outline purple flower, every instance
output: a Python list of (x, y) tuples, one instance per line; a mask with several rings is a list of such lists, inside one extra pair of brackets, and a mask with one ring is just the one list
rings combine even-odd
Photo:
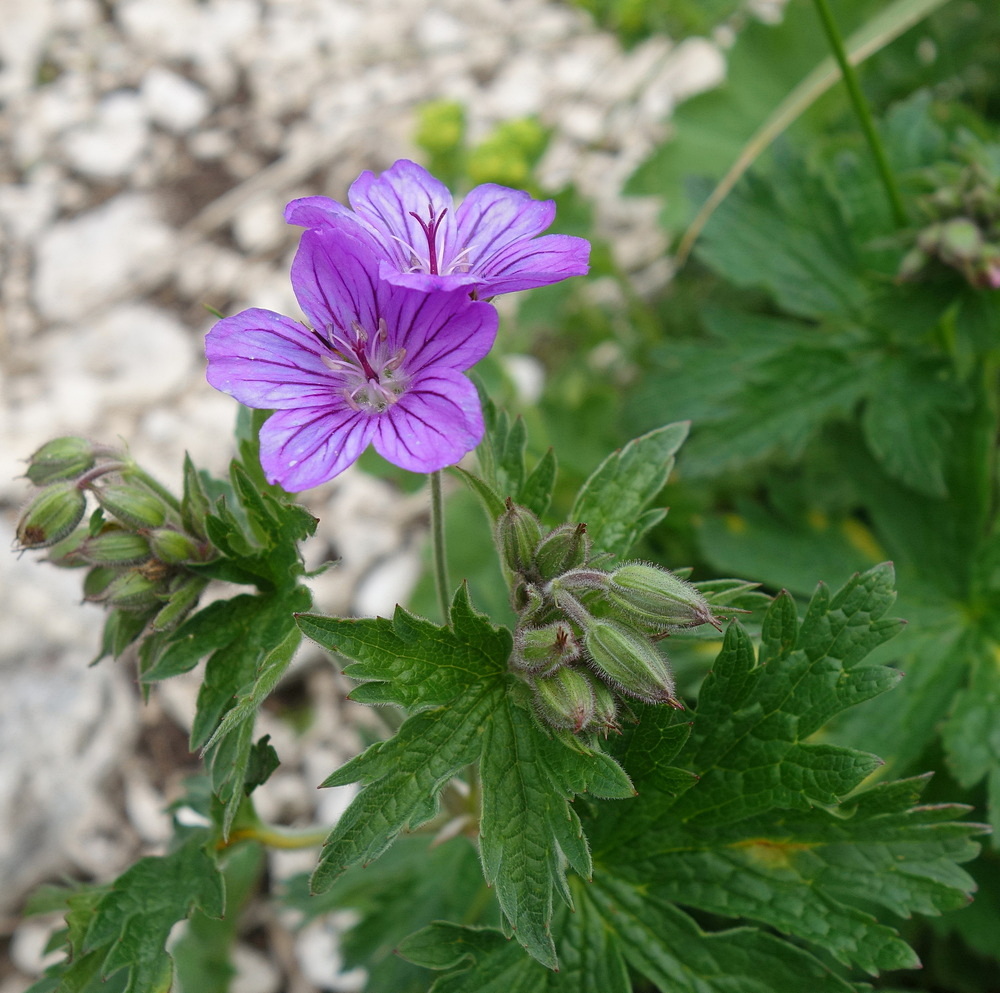
[(260, 429), (261, 462), (268, 480), (294, 493), (323, 483), (350, 466), (370, 443), (389, 461), (412, 472), (430, 472), (455, 463), (480, 442), (484, 429), (477, 389), (462, 373), (487, 354), (495, 339), (498, 315), (490, 304), (472, 301), (462, 289), (429, 294), (379, 280), (377, 259), (363, 242), (338, 230), (305, 231), (292, 267), (292, 285), (312, 328), (267, 310), (251, 309), (219, 321), (207, 335), (208, 382), (248, 406), (276, 410)]
[(352, 185), (347, 196), (354, 211), (331, 199), (315, 195), (290, 202), (284, 214), (289, 223), (317, 230), (342, 225), (364, 234), (381, 260), (380, 277), (398, 285), (414, 287), (427, 292), (461, 285), (481, 298), (545, 285), (588, 272), (590, 245), (584, 238), (555, 234), (539, 236), (555, 219), (554, 201), (537, 201), (524, 192), (493, 184), (476, 186), (455, 209), (450, 191), (418, 164), (401, 159), (379, 176), (366, 170)]

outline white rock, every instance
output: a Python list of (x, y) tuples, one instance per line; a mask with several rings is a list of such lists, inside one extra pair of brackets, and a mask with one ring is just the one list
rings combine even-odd
[(65, 921), (60, 917), (47, 916), (43, 918), (28, 918), (15, 929), (10, 941), (10, 958), (15, 967), (27, 975), (40, 976), (45, 969), (62, 959), (64, 954), (59, 950), (47, 953), (44, 948), (55, 931), (65, 927)]
[(352, 924), (355, 916), (341, 912), (318, 919), (305, 926), (297, 935), (295, 944), (297, 956), (306, 978), (321, 990), (342, 993), (360, 993), (367, 981), (367, 972), (358, 968), (345, 973), (343, 959), (340, 950), (340, 933)]
[(160, 66), (154, 66), (144, 76), (141, 86), (142, 103), (149, 118), (156, 124), (176, 134), (182, 134), (192, 130), (207, 116), (211, 108), (208, 96), (202, 88), (189, 80)]
[(77, 170), (89, 176), (104, 180), (123, 177), (133, 169), (142, 155), (148, 136), (148, 127), (141, 99), (135, 91), (117, 91), (106, 96), (98, 106), (95, 120), (68, 133), (63, 140), (63, 146), (69, 163)]
[(232, 960), (237, 972), (229, 984), (230, 993), (277, 993), (282, 984), (281, 975), (271, 961), (260, 952), (248, 945), (240, 943), (234, 947)]
[(233, 234), (240, 247), (250, 253), (263, 253), (274, 249), (281, 245), (288, 235), (289, 230), (283, 218), (284, 201), (272, 195), (261, 195), (251, 200), (238, 211), (233, 221)]
[(93, 380), (99, 383), (101, 402), (104, 408), (131, 405), (141, 409), (157, 403), (187, 384), (194, 372), (196, 345), (188, 331), (170, 315), (147, 304), (122, 304), (90, 322), (87, 334), (81, 335), (76, 325), (54, 330), (43, 340), (44, 365), (51, 378), (54, 390), (60, 391), (75, 380)]
[(424, 565), (421, 554), (415, 549), (406, 549), (376, 565), (359, 581), (354, 598), (354, 612), (360, 616), (391, 616), (396, 604), (405, 604), (409, 599), (423, 571)]
[(70, 220), (56, 223), (39, 241), (34, 287), (35, 303), (42, 315), (52, 320), (78, 321), (95, 308), (120, 296), (133, 295), (139, 281), (153, 273), (165, 271), (171, 260), (174, 238), (173, 232), (159, 218), (151, 198), (146, 195), (123, 193), (95, 209)]
[(9, 231), (14, 240), (27, 242), (33, 240), (51, 221), (55, 215), (58, 203), (58, 184), (61, 178), (59, 169), (50, 164), (38, 168), (26, 183), (0, 185), (0, 225)]

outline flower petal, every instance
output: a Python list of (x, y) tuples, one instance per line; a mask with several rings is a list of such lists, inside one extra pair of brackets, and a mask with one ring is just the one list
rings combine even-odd
[(457, 234), (461, 246), (467, 250), (472, 268), (478, 270), (495, 254), (509, 245), (533, 238), (551, 225), (555, 217), (556, 208), (553, 200), (540, 201), (532, 198), (527, 192), (489, 183), (477, 186), (467, 195), (456, 211)]
[(311, 196), (294, 200), (288, 203), (284, 212), (285, 223), (308, 228), (321, 227), (333, 218), (345, 218), (352, 222), (357, 224), (357, 218), (350, 209), (333, 199), (321, 196)]
[(511, 244), (500, 250), (482, 265), (477, 292), (483, 297), (549, 285), (569, 277), (587, 274), (589, 270), (590, 243), (585, 239), (569, 235), (553, 234)]
[(477, 390), (468, 378), (450, 369), (439, 369), (416, 380), (398, 403), (378, 417), (373, 443), (376, 451), (393, 464), (413, 472), (431, 472), (456, 463), (482, 439), (484, 429), (481, 406)]
[(431, 366), (465, 371), (486, 355), (494, 343), (498, 326), (497, 311), (488, 303), (471, 301), (465, 288), (444, 288), (432, 293), (423, 292), (419, 289), (384, 284), (380, 285), (383, 313), (387, 322), (389, 352), (406, 349), (404, 368), (409, 376)]
[(304, 231), (291, 270), (291, 281), (299, 303), (315, 329), (327, 337), (331, 328), (346, 331), (355, 321), (370, 332), (377, 328), (380, 315), (376, 299), (376, 289), (378, 282), (378, 261), (369, 246), (343, 223), (333, 223), (318, 229)]
[(272, 415), (263, 425), (260, 432), (261, 463), (268, 481), (280, 485), (289, 492), (297, 492), (317, 486), (336, 476), (354, 462), (369, 444), (376, 426), (377, 418), (351, 409), (342, 403), (325, 409), (280, 410)]
[(428, 235), (412, 212), (428, 224), (447, 210), (440, 222), (435, 244), (441, 259), (449, 258), (456, 241), (451, 193), (446, 186), (417, 164), (408, 160), (399, 160), (379, 176), (369, 171), (364, 171), (349, 189), (348, 197), (354, 211), (378, 233), (386, 256), (404, 273), (414, 267), (414, 258), (426, 264), (429, 254)]
[(266, 409), (310, 407), (326, 404), (338, 384), (320, 358), (327, 350), (307, 328), (287, 317), (263, 309), (251, 309), (219, 321), (209, 332), (206, 339), (206, 352), (208, 360), (207, 380), (211, 385), (251, 407)]

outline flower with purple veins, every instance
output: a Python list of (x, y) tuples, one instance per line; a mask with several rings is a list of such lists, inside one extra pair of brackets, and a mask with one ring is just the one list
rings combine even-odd
[(558, 234), (540, 235), (554, 222), (555, 202), (534, 200), (528, 193), (494, 184), (483, 184), (474, 188), (456, 208), (449, 189), (415, 162), (400, 160), (379, 176), (367, 170), (352, 184), (347, 195), (353, 210), (328, 197), (314, 196), (291, 201), (284, 214), (289, 223), (312, 229), (344, 226), (363, 235), (381, 259), (380, 276), (393, 283), (428, 291), (459, 286), (481, 298), (546, 285), (588, 272), (590, 245), (584, 238)]
[(431, 472), (457, 462), (481, 440), (484, 428), (476, 386), (462, 373), (486, 355), (494, 342), (498, 320), (493, 306), (471, 300), (464, 288), (428, 294), (378, 279), (378, 260), (364, 242), (340, 230), (305, 231), (292, 267), (292, 286), (311, 327), (265, 309), (250, 309), (220, 321), (207, 333), (208, 383), (250, 407), (275, 410), (260, 431), (261, 462), (268, 480), (294, 493), (321, 484), (350, 466), (370, 443), (387, 460), (409, 471)]

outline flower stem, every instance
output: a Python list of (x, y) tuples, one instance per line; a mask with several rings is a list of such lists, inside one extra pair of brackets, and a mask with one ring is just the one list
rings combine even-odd
[(296, 850), (321, 846), (332, 831), (330, 826), (295, 830), (260, 824), (233, 829), (227, 842), (219, 847), (228, 847), (239, 841), (253, 840), (268, 847), (285, 850)]
[(903, 228), (908, 222), (907, 214), (883, 146), (876, 130), (869, 106), (862, 92), (854, 68), (848, 60), (842, 39), (834, 19), (827, 0), (813, 0), (834, 56), (839, 66), (854, 110), (875, 160), (876, 168), (886, 192), (896, 224)]
[(441, 475), (440, 471), (430, 472), (431, 500), (431, 525), (436, 588), (443, 621), (447, 626), (449, 620), (449, 592), (450, 586), (448, 576), (446, 554)]

